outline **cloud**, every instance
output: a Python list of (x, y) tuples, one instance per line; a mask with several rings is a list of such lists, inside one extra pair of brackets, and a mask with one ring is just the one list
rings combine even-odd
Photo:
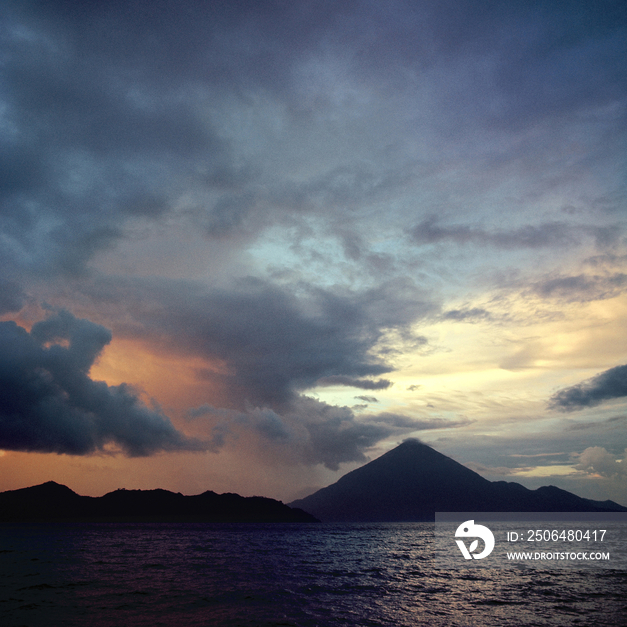
[(401, 429), (406, 429), (410, 431), (419, 431), (434, 430), (463, 427), (471, 424), (475, 421), (464, 417), (462, 417), (456, 420), (452, 420), (439, 418), (419, 419), (413, 418), (405, 415), (386, 412), (368, 416), (366, 420), (374, 424), (383, 424), (395, 427)]
[[(496, 314), (471, 305), (442, 308), (429, 291), (485, 304), (477, 290), (491, 290), (493, 251), (503, 251), (496, 271), (544, 297), (583, 301), (616, 295), (626, 287), (621, 273), (569, 277), (578, 255), (623, 250), (623, 229), (617, 224), (624, 198), (620, 164), (625, 145), (626, 53), (624, 2), (478, 3), (474, 0), (378, 3), (370, 0), (279, 2), (78, 2), (9, 0), (0, 4), (0, 263), (0, 315), (41, 300), (96, 313), (117, 336), (145, 342), (152, 350), (198, 364), (198, 390), (207, 381), (207, 394), (188, 403), (222, 406), (206, 413), (210, 450), (219, 450), (243, 432), (287, 455), (292, 445), (297, 459), (330, 466), (360, 459), (377, 438), (411, 429), (446, 428), (456, 423), (388, 416), (372, 417), (305, 401), (301, 395), (326, 382), (384, 391), (397, 366), (420, 354), (419, 321), (488, 321)], [(39, 364), (65, 349), (65, 368), (90, 391), (102, 390), (102, 407), (127, 399), (128, 421), (168, 421), (159, 410), (144, 407), (129, 386), (108, 387), (90, 380), (86, 368), (106, 339), (87, 324), (79, 340), (45, 340), (43, 326), (26, 335)], [(109, 414), (89, 412), (59, 384), (64, 371), (22, 366), (26, 374), (72, 418), (49, 450), (100, 450), (105, 440), (122, 445), (125, 436)], [(495, 299), (489, 307), (507, 324), (520, 302)], [(530, 284), (521, 251), (550, 278)], [(62, 436), (92, 422), (86, 441), (70, 446)], [(170, 432), (143, 449), (160, 450), (178, 437)], [(59, 423), (45, 419), (37, 406), (44, 435)]]
[(472, 322), (480, 320), (491, 319), (491, 314), (483, 308), (472, 308), (470, 309), (458, 309), (446, 311), (442, 315), (442, 320), (448, 320), (468, 322)]
[(231, 290), (212, 290), (205, 294), (198, 294), (195, 301), (178, 298), (170, 304), (160, 322), (174, 342), (204, 357), (221, 359), (228, 365), (229, 373), (215, 377), (228, 388), (233, 399), (247, 400), (254, 405), (281, 403), (290, 399), (295, 392), (313, 387), (320, 378), (331, 376), (359, 377), (377, 375), (390, 371), (391, 367), (368, 353), (381, 335), (378, 319), (369, 315), (368, 295), (342, 297), (319, 291), (303, 302), (281, 289), (264, 282), (249, 280)]
[(318, 379), (315, 385), (322, 386), (333, 386), (338, 385), (358, 388), (366, 390), (376, 390), (387, 389), (394, 384), (390, 380), (384, 379), (379, 379), (375, 381), (364, 379), (357, 379), (352, 377), (341, 375), (333, 375)]
[(440, 226), (438, 216), (430, 216), (414, 227), (409, 232), (413, 242), (420, 244), (432, 244), (447, 241), (459, 244), (465, 244), (488, 245), (503, 249), (518, 248), (528, 248), (532, 249), (562, 247), (569, 246), (576, 242), (574, 235), (575, 231), (569, 225), (559, 222), (554, 222), (537, 225), (529, 225), (507, 230), (495, 230), (489, 231), (482, 228), (463, 225), (447, 226)]
[[(391, 328), (410, 335), (413, 324), (437, 308), (410, 282), (360, 290), (309, 288), (302, 286), (298, 293), (260, 279), (246, 278), (222, 287), (207, 287), (197, 283), (151, 279), (98, 278), (83, 284), (85, 298), (101, 311), (117, 310), (120, 322), (114, 331), (121, 336), (142, 337), (159, 351), (207, 360), (207, 368), (198, 367), (198, 384), (209, 383), (205, 402), (188, 413), (195, 429), (206, 430), (208, 450), (219, 451), (227, 444), (253, 437), (271, 448), (275, 457), (305, 464), (321, 464), (334, 469), (344, 462), (365, 461), (364, 451), (389, 435), (411, 430), (415, 424), (386, 424), (386, 420), (373, 421), (359, 417), (348, 407), (336, 407), (305, 397), (303, 393), (318, 386), (321, 379), (336, 384), (343, 382), (364, 389), (388, 389), (390, 382), (377, 376), (395, 370), (387, 348), (378, 348)], [(434, 428), (446, 426), (433, 423)]]
[[(619, 2), (609, 2), (604, 8), (580, 5), (569, 10), (561, 3), (547, 3), (541, 11), (541, 23), (526, 22), (515, 44), (519, 54), (510, 55), (498, 71), (496, 79), (508, 104), (507, 119), (512, 125), (518, 117), (518, 124), (523, 125), (545, 117), (565, 116), (580, 108), (597, 106), (625, 96), (625, 70), (618, 61), (618, 55), (625, 52), (625, 41), (618, 43), (619, 33), (625, 25), (626, 15)], [(550, 36), (554, 42), (561, 40), (561, 45), (549, 46)], [(535, 26), (535, 32), (530, 31)]]
[(600, 431), (602, 429), (617, 429), (624, 430), (624, 423), (627, 422), (627, 415), (617, 415), (601, 421), (596, 421), (576, 422), (568, 426), (566, 430), (573, 431), (577, 431), (593, 429), (596, 431)]
[(213, 450), (217, 450), (228, 444), (229, 439), (234, 442), (247, 433), (253, 433), (261, 440), (259, 446), (274, 457), (310, 466), (321, 464), (334, 471), (343, 463), (367, 461), (366, 451), (390, 436), (399, 436), (419, 430), (435, 430), (461, 427), (472, 423), (469, 419), (451, 420), (438, 419), (422, 420), (386, 412), (356, 416), (351, 407), (331, 405), (319, 400), (301, 395), (294, 398), (279, 410), (248, 406), (242, 411), (214, 407), (207, 404), (189, 410), (188, 415), (191, 420), (206, 419), (210, 424)]
[(25, 296), (21, 288), (16, 282), (0, 279), (0, 315), (10, 312), (14, 312), (18, 311), (23, 307), (25, 300)]
[(252, 433), (261, 441), (260, 445), (266, 452), (271, 451), (273, 459), (290, 460), (294, 463), (309, 465), (321, 464), (332, 470), (338, 470), (341, 463), (360, 461), (366, 461), (364, 451), (390, 435), (396, 430), (383, 424), (377, 425), (358, 421), (350, 408), (330, 405), (312, 398), (301, 396), (291, 400), (280, 413), (270, 408), (248, 407), (243, 411), (232, 410), (205, 405), (190, 410), (189, 415), (193, 419), (204, 418), (211, 421), (212, 444), (215, 450), (226, 445), (229, 440), (236, 441), (241, 434)]
[[(31, 272), (71, 274), (81, 273), (96, 253), (112, 246), (124, 237), (126, 223), (139, 217), (155, 219), (172, 210), (173, 201), (181, 194), (180, 176), (194, 177), (218, 188), (242, 173), (242, 164), (233, 164), (227, 146), (195, 110), (193, 98), (172, 96), (183, 82), (173, 73), (175, 54), (166, 54), (168, 38), (161, 37), (155, 16), (131, 10), (117, 16), (113, 8), (77, 13), (61, 5), (51, 11), (43, 6), (27, 8), (23, 3), (7, 3), (0, 11), (2, 25), (3, 80), (0, 95), (3, 104), (2, 145), (0, 152), (0, 200), (4, 206), (0, 226), (6, 239), (5, 248), (12, 263)], [(167, 31), (181, 11), (174, 11), (161, 27)], [(193, 161), (202, 159), (201, 172)]]
[[(415, 146), (432, 140), (442, 147), (460, 126), (469, 135), (488, 126), (529, 126), (576, 111), (592, 115), (590, 107), (620, 103), (625, 95), (623, 16), (618, 2), (573, 9), (562, 3), (535, 9), (521, 3), (485, 10), (469, 0), (425, 6), (400, 1), (392, 9), (364, 0), (341, 6), (326, 2), (267, 2), (253, 7), (246, 3), (176, 3), (165, 0), (150, 8), (116, 2), (79, 8), (64, 2), (5, 2), (0, 9), (3, 26), (2, 55), (3, 148), (0, 155), (4, 230), (13, 262), (39, 272), (80, 273), (97, 252), (117, 244), (136, 217), (158, 219), (183, 207), (187, 218), (198, 223), (211, 238), (258, 231), (297, 213), (343, 215), (341, 238), (348, 258), (365, 257), (364, 248), (350, 230), (360, 219), (343, 220), (352, 212), (408, 185), (422, 168)], [(559, 222), (489, 232), (474, 226), (441, 227), (429, 219), (413, 231), (416, 242), (445, 240), (531, 248), (570, 244), (573, 234)], [(429, 141), (415, 138), (430, 132)], [(438, 114), (422, 117), (428, 109)]]
[(586, 407), (594, 407), (605, 401), (627, 396), (627, 365), (615, 367), (603, 372), (588, 380), (555, 393), (549, 401), (549, 408), (568, 411), (580, 410)]
[[(154, 220), (184, 211), (185, 217), (210, 238), (252, 236), (292, 212), (336, 214), (338, 208), (355, 207), (403, 184), (409, 174), (401, 169), (378, 167), (367, 161), (325, 157), (326, 169), (314, 168), (311, 177), (292, 176), (291, 165), (269, 165), (270, 145), (291, 155), (287, 139), (321, 108), (322, 100), (305, 97), (300, 84), (301, 69), (317, 56), (321, 39), (326, 39), (330, 29), (350, 47), (333, 12), (314, 3), (290, 8), (272, 1), (259, 10), (238, 2), (227, 9), (212, 3), (191, 9), (165, 1), (147, 12), (140, 6), (85, 7), (80, 12), (62, 3), (27, 5), (9, 2), (0, 7), (2, 30), (2, 147), (0, 151), (0, 201), (3, 205), (0, 227), (5, 238), (3, 254), (14, 267), (45, 274), (81, 274), (98, 253), (118, 245), (138, 219)], [(359, 244), (348, 228), (342, 237), (348, 254), (359, 255)], [(287, 133), (278, 137), (272, 119), (281, 116)], [(242, 137), (242, 118), (251, 118), (247, 136)]]
[(578, 462), (574, 467), (578, 470), (591, 474), (599, 475), (608, 478), (627, 475), (627, 450), (622, 461), (618, 460), (603, 447), (596, 446), (586, 448), (582, 453), (577, 456)]
[(615, 273), (604, 276), (589, 276), (582, 274), (574, 276), (560, 276), (544, 280), (535, 284), (532, 288), (539, 296), (564, 299), (568, 302), (587, 302), (597, 300), (602, 300), (615, 297), (627, 289), (627, 275), (623, 273)]
[(103, 449), (107, 443), (115, 443), (129, 456), (146, 456), (158, 451), (201, 450), (204, 446), (198, 441), (187, 438), (173, 427), (169, 419), (158, 410), (144, 405), (132, 388), (124, 384), (113, 386), (88, 378), (89, 369), (103, 349), (111, 340), (111, 333), (106, 328), (84, 319), (77, 319), (66, 311), (60, 311), (33, 325), (30, 333), (13, 322), (0, 322), (0, 448), (10, 450), (52, 452), (83, 456)]
[(483, 476), (505, 476), (516, 475), (521, 472), (527, 471), (532, 469), (532, 467), (526, 466), (521, 466), (514, 468), (503, 466), (492, 466), (480, 463), (473, 462), (469, 462), (464, 465)]
[(246, 278), (221, 288), (209, 288), (190, 283), (155, 280), (106, 280), (87, 286), (87, 293), (97, 307), (121, 306), (126, 312), (126, 326), (121, 326), (118, 332), (140, 335), (160, 344), (165, 350), (197, 356), (212, 362), (218, 360), (225, 365), (219, 372), (207, 371), (202, 375), (214, 381), (229, 399), (233, 407), (242, 408), (246, 402), (254, 406), (277, 406), (288, 401), (301, 392), (314, 388), (322, 378), (341, 377), (330, 381), (353, 385), (363, 389), (384, 389), (391, 385), (385, 379), (370, 380), (394, 369), (386, 353), (377, 349), (390, 328), (409, 333), (411, 325), (437, 308), (410, 281), (357, 291), (301, 287), (300, 294), (260, 279)]
[(377, 424), (356, 420), (354, 413), (347, 407), (332, 406), (313, 399), (302, 397), (295, 404), (293, 410), (300, 424), (304, 425), (308, 434), (307, 441), (303, 449), (303, 457), (310, 464), (321, 463), (332, 470), (337, 470), (341, 463), (357, 461), (362, 462), (367, 461), (364, 451), (396, 432), (394, 428), (384, 423)]
[(354, 397), (356, 398), (356, 399), (364, 401), (367, 403), (377, 403), (378, 401), (377, 397), (371, 396), (362, 395)]

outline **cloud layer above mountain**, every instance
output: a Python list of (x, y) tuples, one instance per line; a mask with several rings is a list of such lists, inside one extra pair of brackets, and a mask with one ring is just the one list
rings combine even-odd
[[(564, 468), (591, 446), (619, 456), (627, 445), (626, 437), (607, 438), (625, 397), (620, 384), (627, 353), (627, 252), (625, 164), (627, 137), (627, 14), (624, 2), (406, 1), (214, 2), (159, 0), (150, 3), (7, 0), (0, 5), (0, 321), (3, 341), (0, 444), (6, 451), (46, 451), (81, 456), (80, 463), (118, 451), (145, 458), (123, 467), (128, 476), (150, 476), (163, 471), (149, 456), (170, 450), (171, 475), (181, 481), (262, 481), (301, 488), (305, 478), (288, 475), (301, 467), (319, 483), (416, 432), (427, 442), (461, 452), (461, 460), (489, 466), (485, 438), (537, 444), (539, 432), (555, 436), (554, 454)], [(0, 464), (17, 469), (20, 456), (5, 455)], [(513, 469), (520, 460), (500, 456), (497, 465)], [(263, 470), (235, 480), (255, 463)]]

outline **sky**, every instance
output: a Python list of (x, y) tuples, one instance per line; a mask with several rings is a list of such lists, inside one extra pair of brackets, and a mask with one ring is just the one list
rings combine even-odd
[(308, 495), (413, 436), (492, 480), (516, 481), (530, 488), (553, 484), (586, 497), (627, 502), (627, 6), (623, 1), (482, 1), (478, 0), (352, 1), (27, 1), (5, 0), (0, 6), (0, 491), (53, 480), (94, 497), (120, 487), (199, 493), (208, 490), (291, 500)]

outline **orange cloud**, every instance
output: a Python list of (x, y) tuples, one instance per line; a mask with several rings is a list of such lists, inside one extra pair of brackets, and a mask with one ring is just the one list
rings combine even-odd
[(189, 408), (205, 403), (210, 403), (222, 406), (228, 404), (228, 399), (222, 391), (218, 382), (209, 375), (213, 374), (219, 375), (225, 371), (223, 365), (217, 361), (213, 363), (201, 358), (160, 352), (140, 340), (114, 337), (90, 371), (90, 378), (104, 381), (110, 385), (118, 385), (124, 383), (131, 385), (143, 396), (143, 400), (149, 403), (153, 399), (159, 403), (170, 418), (181, 417)]

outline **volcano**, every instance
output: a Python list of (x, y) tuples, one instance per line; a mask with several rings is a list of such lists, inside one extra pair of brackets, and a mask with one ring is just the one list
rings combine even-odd
[(611, 501), (592, 501), (553, 486), (530, 490), (517, 483), (500, 481), (492, 482), (459, 463), (417, 440), (407, 440), (397, 447), (373, 461), (345, 475), (335, 483), (289, 505), (303, 509), (324, 522), (378, 522), (433, 521), (437, 512), (625, 512), (627, 509)]

